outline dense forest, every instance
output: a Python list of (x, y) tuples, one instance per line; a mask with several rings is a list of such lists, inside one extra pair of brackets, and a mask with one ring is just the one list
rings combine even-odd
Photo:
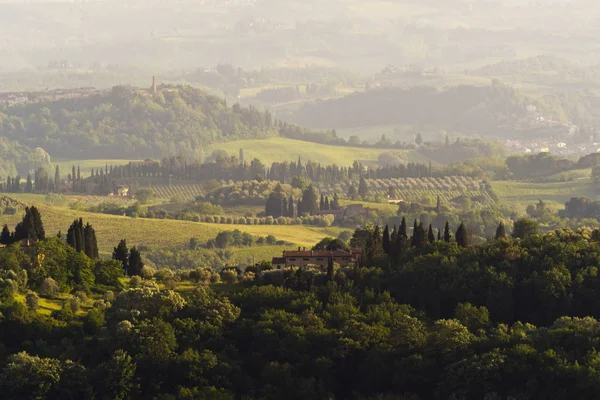
[(376, 89), (354, 94), (338, 99), (333, 99), (303, 106), (295, 115), (294, 121), (304, 126), (324, 128), (349, 128), (380, 125), (401, 124), (432, 126), (462, 132), (473, 132), (483, 134), (489, 134), (498, 130), (500, 126), (512, 122), (516, 118), (525, 116), (527, 102), (511, 88), (500, 84), (484, 87), (462, 85), (439, 91), (433, 87), (393, 88)]
[[(412, 233), (404, 220), (396, 229), (370, 227), (356, 230), (348, 242), (326, 238), (314, 248), (362, 247), (364, 252), (359, 264), (342, 267), (330, 261), (326, 268), (308, 267), (273, 270), (267, 262), (246, 269), (155, 271), (143, 265), (139, 250), (122, 240), (114, 249), (112, 260), (97, 260), (93, 229), (78, 219), (70, 226), (67, 241), (43, 229), (43, 216), (31, 207), (20, 224), (38, 239), (1, 248), (0, 311), (0, 387), (5, 399), (356, 399), (551, 398), (555, 399), (596, 398), (600, 390), (596, 377), (600, 331), (598, 272), (600, 256), (600, 230), (561, 230), (541, 235), (529, 220), (519, 220), (509, 237), (502, 223), (486, 243), (471, 245), (467, 228), (463, 224), (437, 232), (415, 221)], [(41, 311), (46, 304), (59, 301), (63, 305), (49, 314)], [(77, 247), (78, 234), (85, 244)]]
[(263, 113), (251, 108), (243, 108), (236, 104), (229, 108), (222, 100), (191, 87), (177, 86), (161, 86), (156, 95), (129, 87), (117, 86), (104, 94), (82, 99), (66, 100), (12, 107), (0, 111), (0, 135), (30, 147), (40, 147), (56, 156), (72, 158), (96, 158), (159, 157), (177, 154), (186, 154), (195, 158), (202, 155), (202, 148), (210, 144), (223, 141), (262, 138), (277, 135), (277, 128), (269, 113)]

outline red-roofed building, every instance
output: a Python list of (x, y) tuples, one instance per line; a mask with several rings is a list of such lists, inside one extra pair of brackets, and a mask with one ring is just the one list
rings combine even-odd
[(285, 267), (305, 267), (311, 265), (326, 267), (329, 263), (329, 259), (333, 259), (333, 262), (343, 266), (351, 265), (360, 260), (362, 256), (362, 249), (352, 249), (350, 252), (342, 250), (326, 251), (310, 251), (297, 249), (299, 251), (284, 251), (282, 257), (273, 258), (272, 262), (273, 268), (279, 269)]

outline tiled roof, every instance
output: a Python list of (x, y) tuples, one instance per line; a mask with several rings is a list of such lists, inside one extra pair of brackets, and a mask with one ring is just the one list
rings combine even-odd
[(272, 260), (272, 264), (284, 264), (285, 262), (285, 258), (274, 257)]
[(348, 252), (340, 250), (334, 251), (284, 251), (284, 257), (348, 257), (352, 255)]

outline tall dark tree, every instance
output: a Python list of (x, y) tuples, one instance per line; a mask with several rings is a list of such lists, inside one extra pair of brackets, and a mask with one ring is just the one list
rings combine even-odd
[(328, 280), (333, 281), (334, 277), (334, 266), (333, 257), (330, 257), (328, 261), (327, 272), (327, 276)]
[(391, 250), (392, 250), (390, 234), (388, 225), (386, 223), (386, 225), (383, 231), (382, 238), (382, 246), (385, 253), (389, 256), (391, 255)]
[(28, 173), (26, 182), (25, 191), (27, 193), (33, 193), (33, 184), (31, 174), (29, 174)]
[(451, 234), (448, 221), (447, 221), (445, 225), (444, 232), (444, 240), (447, 244), (448, 243), (451, 241)]
[(112, 256), (112, 259), (119, 261), (122, 265), (127, 276), (128, 274), (128, 268), (129, 252), (127, 246), (126, 240), (122, 239), (119, 243), (117, 247), (114, 248)]
[(144, 265), (141, 258), (141, 254), (135, 246), (130, 249), (128, 264), (128, 276), (140, 276)]
[(74, 181), (76, 180), (76, 169), (74, 165), (73, 164), (72, 169), (71, 180)]
[(18, 223), (15, 229), (15, 241), (26, 239), (39, 240), (45, 240), (45, 232), (41, 216), (38, 209), (34, 206), (26, 208), (25, 215), (20, 223)]
[(417, 247), (419, 246), (419, 242), (418, 223), (416, 219), (414, 220), (413, 229), (413, 234), (411, 240), (411, 246), (413, 247)]
[(416, 242), (416, 246), (417, 248), (421, 248), (425, 246), (427, 242), (427, 234), (422, 221), (420, 221), (417, 227)]
[(99, 254), (97, 240), (95, 231), (89, 221), (84, 228), (84, 236), (85, 252), (88, 257), (92, 259), (99, 259)]
[(330, 205), (330, 209), (333, 210), (337, 210), (340, 208), (339, 201), (339, 197), (337, 193), (335, 193), (333, 197), (333, 199)]
[(272, 216), (276, 218), (283, 215), (283, 208), (282, 210), (283, 202), (283, 195), (281, 191), (274, 190), (269, 196), (266, 203), (265, 208), (265, 214), (268, 216)]
[(289, 207), (287, 216), (293, 218), (295, 217), (295, 213), (294, 200), (292, 195), (290, 195), (288, 203), (288, 207)]
[(496, 230), (495, 237), (495, 239), (501, 239), (506, 237), (506, 233), (504, 224), (502, 223), (504, 222), (500, 222)]
[(463, 222), (462, 221), (456, 232), (456, 240), (457, 244), (461, 247), (466, 247), (469, 245), (469, 241), (468, 232)]
[(438, 229), (437, 232), (437, 240), (440, 241), (442, 240), (441, 233), (441, 229)]
[(401, 221), (401, 224), (398, 231), (398, 236), (403, 238), (405, 241), (408, 237), (407, 230), (407, 226), (406, 219), (403, 217)]
[(370, 237), (367, 241), (365, 252), (366, 256), (366, 260), (369, 265), (372, 265), (384, 255), (384, 252), (382, 240), (382, 234), (380, 229), (378, 225), (376, 225)]
[(428, 233), (428, 242), (431, 243), (435, 242), (435, 237), (432, 226), (433, 225), (429, 224)]
[(57, 164), (55, 169), (54, 186), (54, 192), (56, 192), (56, 194), (59, 190), (60, 180), (60, 170), (58, 165)]
[(318, 194), (315, 188), (311, 185), (304, 190), (301, 202), (299, 203), (299, 207), (298, 214), (300, 215), (304, 214), (313, 215), (318, 215), (319, 211)]
[(8, 229), (8, 225), (5, 224), (0, 235), (0, 243), (5, 245), (9, 245), (12, 244), (12, 235), (9, 228)]

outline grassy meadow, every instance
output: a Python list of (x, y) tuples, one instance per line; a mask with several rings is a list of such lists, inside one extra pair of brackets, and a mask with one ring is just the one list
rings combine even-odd
[(266, 164), (295, 160), (299, 157), (304, 161), (314, 160), (322, 164), (335, 164), (341, 166), (350, 166), (355, 160), (371, 162), (377, 161), (379, 154), (391, 152), (398, 155), (406, 161), (419, 161), (424, 162), (425, 158), (412, 150), (394, 150), (383, 148), (363, 148), (340, 146), (334, 146), (277, 137), (263, 140), (250, 140), (234, 141), (215, 145), (211, 150), (223, 150), (232, 155), (238, 155), (240, 149), (243, 149), (245, 160), (257, 158)]
[(572, 197), (584, 196), (595, 200), (597, 196), (595, 193), (591, 179), (580, 179), (575, 181), (543, 183), (537, 183), (510, 181), (494, 181), (490, 182), (494, 190), (500, 199), (511, 202), (523, 203), (525, 206), (541, 200), (548, 202), (562, 205)]
[[(283, 226), (275, 225), (246, 225), (212, 224), (173, 220), (134, 218), (72, 210), (65, 207), (52, 206), (42, 203), (32, 202), (40, 208), (47, 236), (56, 235), (60, 230), (64, 235), (74, 219), (81, 217), (85, 222), (89, 222), (93, 225), (97, 235), (101, 254), (105, 256), (109, 255), (121, 239), (126, 238), (130, 245), (153, 247), (159, 249), (173, 249), (184, 248), (189, 242), (191, 238), (196, 238), (201, 242), (214, 238), (221, 231), (238, 229), (256, 236), (263, 236), (274, 235), (277, 239), (292, 243), (298, 246), (312, 246), (326, 236), (337, 236), (343, 229), (334, 227), (324, 228), (300, 225)], [(258, 246), (246, 249), (232, 249), (235, 253), (239, 253), (240, 260), (246, 260), (254, 254), (263, 259), (267, 251), (270, 256), (274, 253), (280, 254), (283, 248), (272, 249), (268, 247)], [(22, 219), (22, 212), (14, 215), (0, 215), (0, 224), (8, 224), (11, 229)]]

